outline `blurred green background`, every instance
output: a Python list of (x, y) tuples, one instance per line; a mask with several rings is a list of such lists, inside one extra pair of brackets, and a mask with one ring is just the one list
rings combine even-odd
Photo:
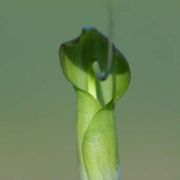
[[(83, 26), (94, 26), (102, 32), (107, 33), (107, 13), (105, 0), (48, 0), (0, 0), (0, 180), (78, 180), (78, 174), (75, 131), (76, 117), (76, 99), (73, 89), (63, 76), (59, 63), (58, 50), (61, 43), (78, 36)], [(180, 180), (180, 67), (180, 21), (179, 0), (115, 0), (115, 15), (114, 40), (116, 45), (126, 56), (131, 67), (132, 75), (132, 80), (128, 91), (118, 104), (116, 109), (117, 127), (119, 138), (119, 149), (121, 165), (122, 180)]]

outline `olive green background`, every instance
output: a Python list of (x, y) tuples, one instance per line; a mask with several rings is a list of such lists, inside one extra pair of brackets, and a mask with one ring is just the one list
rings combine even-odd
[[(78, 36), (83, 26), (94, 26), (105, 34), (107, 33), (107, 13), (105, 0), (34, 0), (0, 0), (0, 180), (78, 180), (78, 174), (75, 131), (76, 123), (76, 99), (73, 89), (63, 76), (58, 57), (58, 50), (61, 43)], [(121, 166), (122, 180), (180, 180), (180, 174), (180, 49), (180, 21), (179, 0), (116, 0), (114, 7), (114, 40), (116, 45), (124, 54), (127, 58), (131, 67), (132, 77), (129, 89), (117, 105), (116, 110), (117, 127), (119, 139), (119, 149)]]

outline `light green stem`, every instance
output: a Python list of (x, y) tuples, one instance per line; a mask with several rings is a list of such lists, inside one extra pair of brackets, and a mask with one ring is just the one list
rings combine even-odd
[(89, 94), (80, 90), (77, 90), (78, 113), (77, 130), (78, 147), (80, 172), (81, 180), (119, 180), (119, 174), (118, 170), (119, 168), (117, 144), (116, 131), (115, 120), (113, 115), (114, 111), (113, 105), (109, 105), (104, 107), (100, 106), (94, 98)]

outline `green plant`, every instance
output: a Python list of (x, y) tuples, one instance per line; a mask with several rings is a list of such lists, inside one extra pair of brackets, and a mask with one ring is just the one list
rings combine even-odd
[[(60, 61), (65, 77), (72, 83), (77, 95), (78, 116), (77, 125), (77, 129), (78, 151), (80, 172), (82, 180), (115, 180), (119, 179), (119, 165), (118, 150), (115, 120), (114, 114), (115, 102), (124, 94), (128, 87), (130, 80), (130, 71), (128, 63), (122, 53), (112, 45), (111, 62), (109, 65), (110, 56), (108, 59), (108, 49), (110, 48), (108, 38), (93, 28), (84, 28), (79, 37), (71, 41), (62, 44), (60, 48)], [(103, 78), (100, 78), (98, 67), (99, 67)]]

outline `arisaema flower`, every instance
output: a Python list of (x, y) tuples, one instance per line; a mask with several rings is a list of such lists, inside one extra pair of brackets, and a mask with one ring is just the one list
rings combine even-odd
[(77, 109), (78, 113), (77, 124), (77, 133), (78, 149), (79, 165), (81, 177), (81, 180), (120, 180), (119, 169), (118, 147), (117, 143), (116, 126), (114, 114), (115, 102), (124, 94), (128, 87), (130, 80), (130, 71), (129, 66), (125, 58), (119, 50), (113, 45), (112, 52), (112, 63), (106, 79), (102, 81), (98, 79), (94, 70), (93, 65), (98, 62), (101, 72), (106, 72), (108, 58), (108, 39), (104, 35), (93, 28), (84, 28), (79, 37), (68, 42), (63, 43), (60, 48), (60, 62), (65, 76), (73, 86), (77, 95)]

